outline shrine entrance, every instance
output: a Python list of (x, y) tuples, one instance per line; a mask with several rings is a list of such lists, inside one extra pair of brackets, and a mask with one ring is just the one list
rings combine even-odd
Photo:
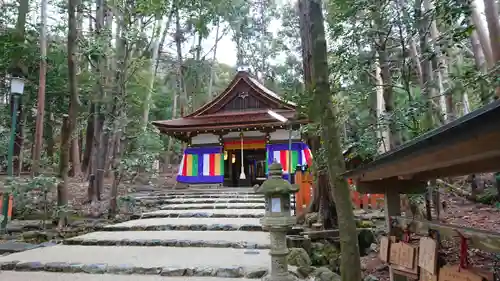
[[(225, 150), (224, 153), (225, 168), (224, 175), (224, 186), (233, 187), (247, 187), (262, 183), (266, 178), (266, 153), (265, 149), (243, 149), (243, 159), (241, 150)], [(245, 179), (240, 179), (242, 166), (245, 175)]]

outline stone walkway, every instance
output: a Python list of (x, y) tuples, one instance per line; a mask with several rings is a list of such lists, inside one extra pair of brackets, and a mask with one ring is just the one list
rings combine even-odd
[(51, 247), (35, 249), (0, 257), (0, 280), (19, 281), (108, 281), (160, 281), (213, 281), (217, 280), (230, 281), (262, 278), (267, 272), (270, 264), (269, 247), (269, 233), (263, 232), (259, 220), (264, 214), (264, 200), (262, 196), (253, 194), (251, 189), (240, 189), (204, 190), (196, 190), (171, 192), (164, 194), (136, 194), (141, 203), (156, 207), (157, 211), (146, 213), (139, 219), (103, 227), (96, 232), (66, 240), (63, 244)]

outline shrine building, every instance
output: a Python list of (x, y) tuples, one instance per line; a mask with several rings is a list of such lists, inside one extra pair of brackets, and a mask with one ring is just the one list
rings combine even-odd
[[(161, 132), (187, 143), (177, 176), (177, 182), (191, 185), (200, 184), (213, 184), (234, 187), (247, 187), (262, 183), (267, 177), (267, 167), (275, 160), (283, 165), (284, 178), (288, 179), (290, 166), (293, 173), (297, 166), (311, 165), (312, 157), (310, 149), (301, 139), (299, 131), (300, 126), (309, 122), (307, 118), (298, 118), (295, 103), (284, 101), (280, 96), (267, 88), (245, 71), (240, 70), (224, 91), (192, 113), (177, 119), (152, 122)], [(292, 151), (289, 153), (290, 142)]]

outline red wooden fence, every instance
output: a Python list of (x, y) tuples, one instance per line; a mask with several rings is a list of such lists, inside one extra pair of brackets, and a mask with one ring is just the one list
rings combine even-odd
[[(297, 171), (295, 174), (295, 184), (300, 185), (300, 189), (296, 195), (296, 214), (299, 215), (306, 210), (307, 206), (309, 205), (312, 198), (312, 177), (311, 173), (307, 172), (301, 172)], [(384, 204), (384, 196), (381, 194), (362, 194), (356, 191), (351, 191), (351, 198), (354, 208), (359, 209), (381, 209)], [(352, 181), (349, 181), (349, 184), (352, 184)]]
[(380, 194), (362, 194), (356, 191), (351, 191), (351, 197), (353, 205), (356, 209), (380, 209), (383, 207), (384, 203), (384, 195)]

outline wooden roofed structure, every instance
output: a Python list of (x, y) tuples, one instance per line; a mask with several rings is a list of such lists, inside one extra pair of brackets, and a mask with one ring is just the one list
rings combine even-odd
[(283, 165), (285, 179), (295, 173), (294, 168), (298, 165), (310, 165), (312, 156), (309, 148), (302, 140), (298, 127), (309, 122), (307, 118), (299, 116), (294, 103), (284, 100), (277, 94), (267, 88), (245, 71), (238, 71), (225, 90), (210, 101), (193, 112), (178, 119), (158, 121), (153, 122), (160, 132), (178, 139), (187, 143), (177, 177), (177, 182), (189, 184), (211, 184), (231, 186), (250, 186), (261, 183), (267, 178), (267, 167), (275, 160)]
[(268, 110), (271, 109), (276, 112), (291, 120), (297, 125), (308, 123), (307, 118), (298, 118), (296, 110), (296, 105), (291, 102), (283, 100), (280, 96), (263, 85), (246, 71), (238, 71), (225, 90), (210, 101), (193, 112), (180, 118), (171, 120), (156, 121), (151, 122), (163, 133), (187, 142), (189, 138), (200, 133), (206, 133), (223, 134), (232, 131), (259, 130), (268, 131), (286, 127), (285, 125), (268, 114)]
[(416, 184), (423, 183), (431, 179), (464, 175), (483, 172), (491, 172), (500, 171), (500, 101), (496, 101), (456, 120), (429, 132), (395, 149), (381, 155), (373, 161), (346, 173), (345, 176), (354, 180), (362, 190), (372, 193), (384, 192), (385, 188), (396, 188), (405, 194), (405, 187), (398, 187), (403, 181)]
[[(405, 217), (401, 217), (400, 194), (417, 193), (422, 193), (426, 191), (427, 181), (433, 179), (488, 172), (496, 172), (500, 170), (500, 101), (498, 100), (450, 123), (427, 133), (393, 150), (381, 155), (373, 161), (345, 173), (344, 177), (353, 179), (359, 191), (366, 193), (385, 193), (386, 223), (389, 235), (394, 235), (395, 229), (405, 229), (426, 236), (432, 231), (436, 231), (442, 237), (466, 239), (471, 247), (494, 253), (500, 254), (500, 233), (441, 223), (437, 221), (428, 221)], [(393, 267), (391, 262), (391, 280), (406, 280), (407, 273), (401, 271), (397, 264)]]

